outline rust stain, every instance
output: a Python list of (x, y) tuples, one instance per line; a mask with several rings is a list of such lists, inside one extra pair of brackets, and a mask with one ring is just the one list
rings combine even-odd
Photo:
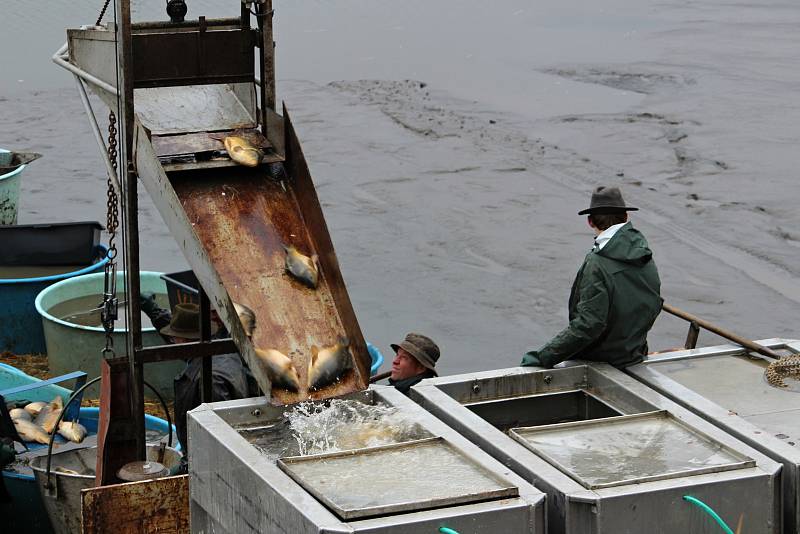
[(82, 529), (84, 534), (167, 534), (182, 534), (190, 532), (189, 508), (189, 475), (183, 475), (152, 480), (91, 488), (81, 491), (82, 511)]
[[(255, 347), (278, 350), (292, 359), (301, 381), (301, 390), (295, 393), (273, 387), (273, 399), (286, 405), (308, 398), (325, 398), (364, 389), (368, 376), (362, 378), (355, 361), (353, 367), (340, 381), (317, 392), (309, 392), (306, 386), (312, 345), (321, 347), (333, 345), (340, 336), (356, 337), (344, 327), (332, 291), (345, 289), (331, 287), (331, 278), (341, 281), (340, 275), (332, 276), (321, 268), (319, 285), (316, 290), (308, 288), (284, 272), (285, 253), (282, 245), (293, 245), (301, 252), (309, 256), (318, 252), (302, 216), (290, 180), (285, 183), (286, 189), (260, 169), (231, 168), (212, 172), (177, 173), (171, 181), (196, 234), (203, 244), (231, 299), (252, 309), (256, 317), (256, 329), (252, 340)], [(358, 353), (363, 341), (352, 348)], [(357, 358), (369, 357), (365, 354), (353, 354)]]

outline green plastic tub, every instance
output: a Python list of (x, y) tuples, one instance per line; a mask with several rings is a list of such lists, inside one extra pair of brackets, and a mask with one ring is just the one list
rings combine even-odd
[[(12, 172), (0, 175), (0, 225), (13, 225), (17, 223), (18, 207), (20, 192), (21, 174), (27, 165), (22, 165)], [(4, 149), (0, 149), (0, 165), (7, 165), (11, 164), (11, 152)]]
[[(35, 302), (36, 309), (42, 318), (50, 371), (56, 376), (77, 370), (85, 371), (90, 379), (99, 375), (101, 352), (105, 345), (105, 333), (102, 327), (85, 326), (63, 320), (48, 313), (57, 305), (69, 300), (92, 295), (103, 295), (104, 272), (79, 276), (53, 284), (39, 293)], [(151, 384), (166, 398), (173, 399), (173, 378), (186, 366), (182, 360), (147, 364), (144, 372), (145, 380)], [(167, 288), (159, 272), (141, 271), (140, 276), (141, 292), (155, 292), (159, 300), (167, 301)], [(118, 326), (113, 333), (113, 347), (117, 356), (126, 356), (126, 330)], [(143, 346), (151, 346), (165, 343), (154, 327), (143, 328)], [(124, 272), (117, 272), (118, 299), (124, 299)], [(152, 395), (146, 387), (145, 396)], [(124, 311), (120, 305), (120, 315)]]

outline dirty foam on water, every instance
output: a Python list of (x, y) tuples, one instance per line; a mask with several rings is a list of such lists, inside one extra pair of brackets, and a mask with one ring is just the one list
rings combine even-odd
[[(102, 326), (101, 317), (103, 298), (101, 294), (80, 297), (59, 302), (47, 310), (53, 316), (70, 323), (82, 326), (98, 327)], [(118, 316), (115, 326), (116, 329), (126, 329), (126, 305), (124, 294), (116, 294), (119, 301)], [(170, 309), (166, 294), (156, 294), (156, 304), (165, 309)], [(145, 313), (141, 311), (141, 324), (143, 328), (152, 328), (152, 323)]]
[(695, 432), (676, 423), (667, 417), (656, 416), (595, 423), (587, 426), (557, 428), (550, 430), (516, 429), (517, 433), (533, 450), (545, 455), (565, 467), (571, 474), (588, 487), (655, 476), (672, 475), (701, 468), (722, 467), (746, 460), (726, 450), (719, 443), (705, 439)]
[[(371, 451), (338, 457), (303, 461), (288, 464), (288, 469), (300, 478), (306, 486), (321, 494), (335, 506), (344, 512), (379, 507), (401, 507), (405, 509), (417, 509), (435, 506), (436, 502), (445, 499), (470, 500), (485, 497), (487, 493), (501, 490), (510, 486), (495, 479), (442, 441), (438, 440), (395, 449)], [(358, 515), (371, 515), (366, 511)], [(370, 484), (363, 484), (367, 478)]]
[(397, 408), (381, 404), (369, 405), (353, 400), (332, 399), (329, 403), (303, 402), (284, 414), (284, 418), (265, 427), (239, 429), (239, 433), (271, 459), (289, 456), (302, 456), (386, 445), (430, 437), (429, 433)]

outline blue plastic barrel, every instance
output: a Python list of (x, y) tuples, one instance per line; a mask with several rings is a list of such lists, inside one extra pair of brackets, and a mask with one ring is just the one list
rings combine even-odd
[(99, 249), (97, 257), (103, 258), (89, 266), (75, 271), (49, 276), (33, 278), (0, 279), (0, 351), (9, 351), (15, 354), (45, 353), (46, 348), (41, 316), (36, 309), (35, 302), (37, 295), (44, 289), (57, 282), (85, 274), (103, 271), (108, 259), (106, 255), (107, 248), (102, 245), (98, 245)]
[[(13, 225), (17, 223), (17, 219), (21, 178), (21, 174), (27, 165), (21, 165), (13, 171), (0, 176), (0, 225)], [(11, 152), (4, 149), (0, 149), (0, 165), (7, 165), (11, 164)]]

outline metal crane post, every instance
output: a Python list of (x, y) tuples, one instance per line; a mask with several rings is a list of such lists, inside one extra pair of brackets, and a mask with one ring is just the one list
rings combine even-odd
[(132, 56), (131, 0), (117, 0), (115, 4), (116, 26), (117, 81), (119, 109), (119, 171), (124, 192), (122, 206), (123, 211), (124, 261), (126, 274), (127, 324), (126, 348), (130, 367), (130, 391), (131, 413), (133, 417), (137, 456), (133, 460), (145, 458), (145, 438), (143, 388), (143, 365), (137, 358), (136, 352), (142, 345), (141, 334), (139, 269), (138, 188), (136, 171), (133, 162), (134, 86)]

